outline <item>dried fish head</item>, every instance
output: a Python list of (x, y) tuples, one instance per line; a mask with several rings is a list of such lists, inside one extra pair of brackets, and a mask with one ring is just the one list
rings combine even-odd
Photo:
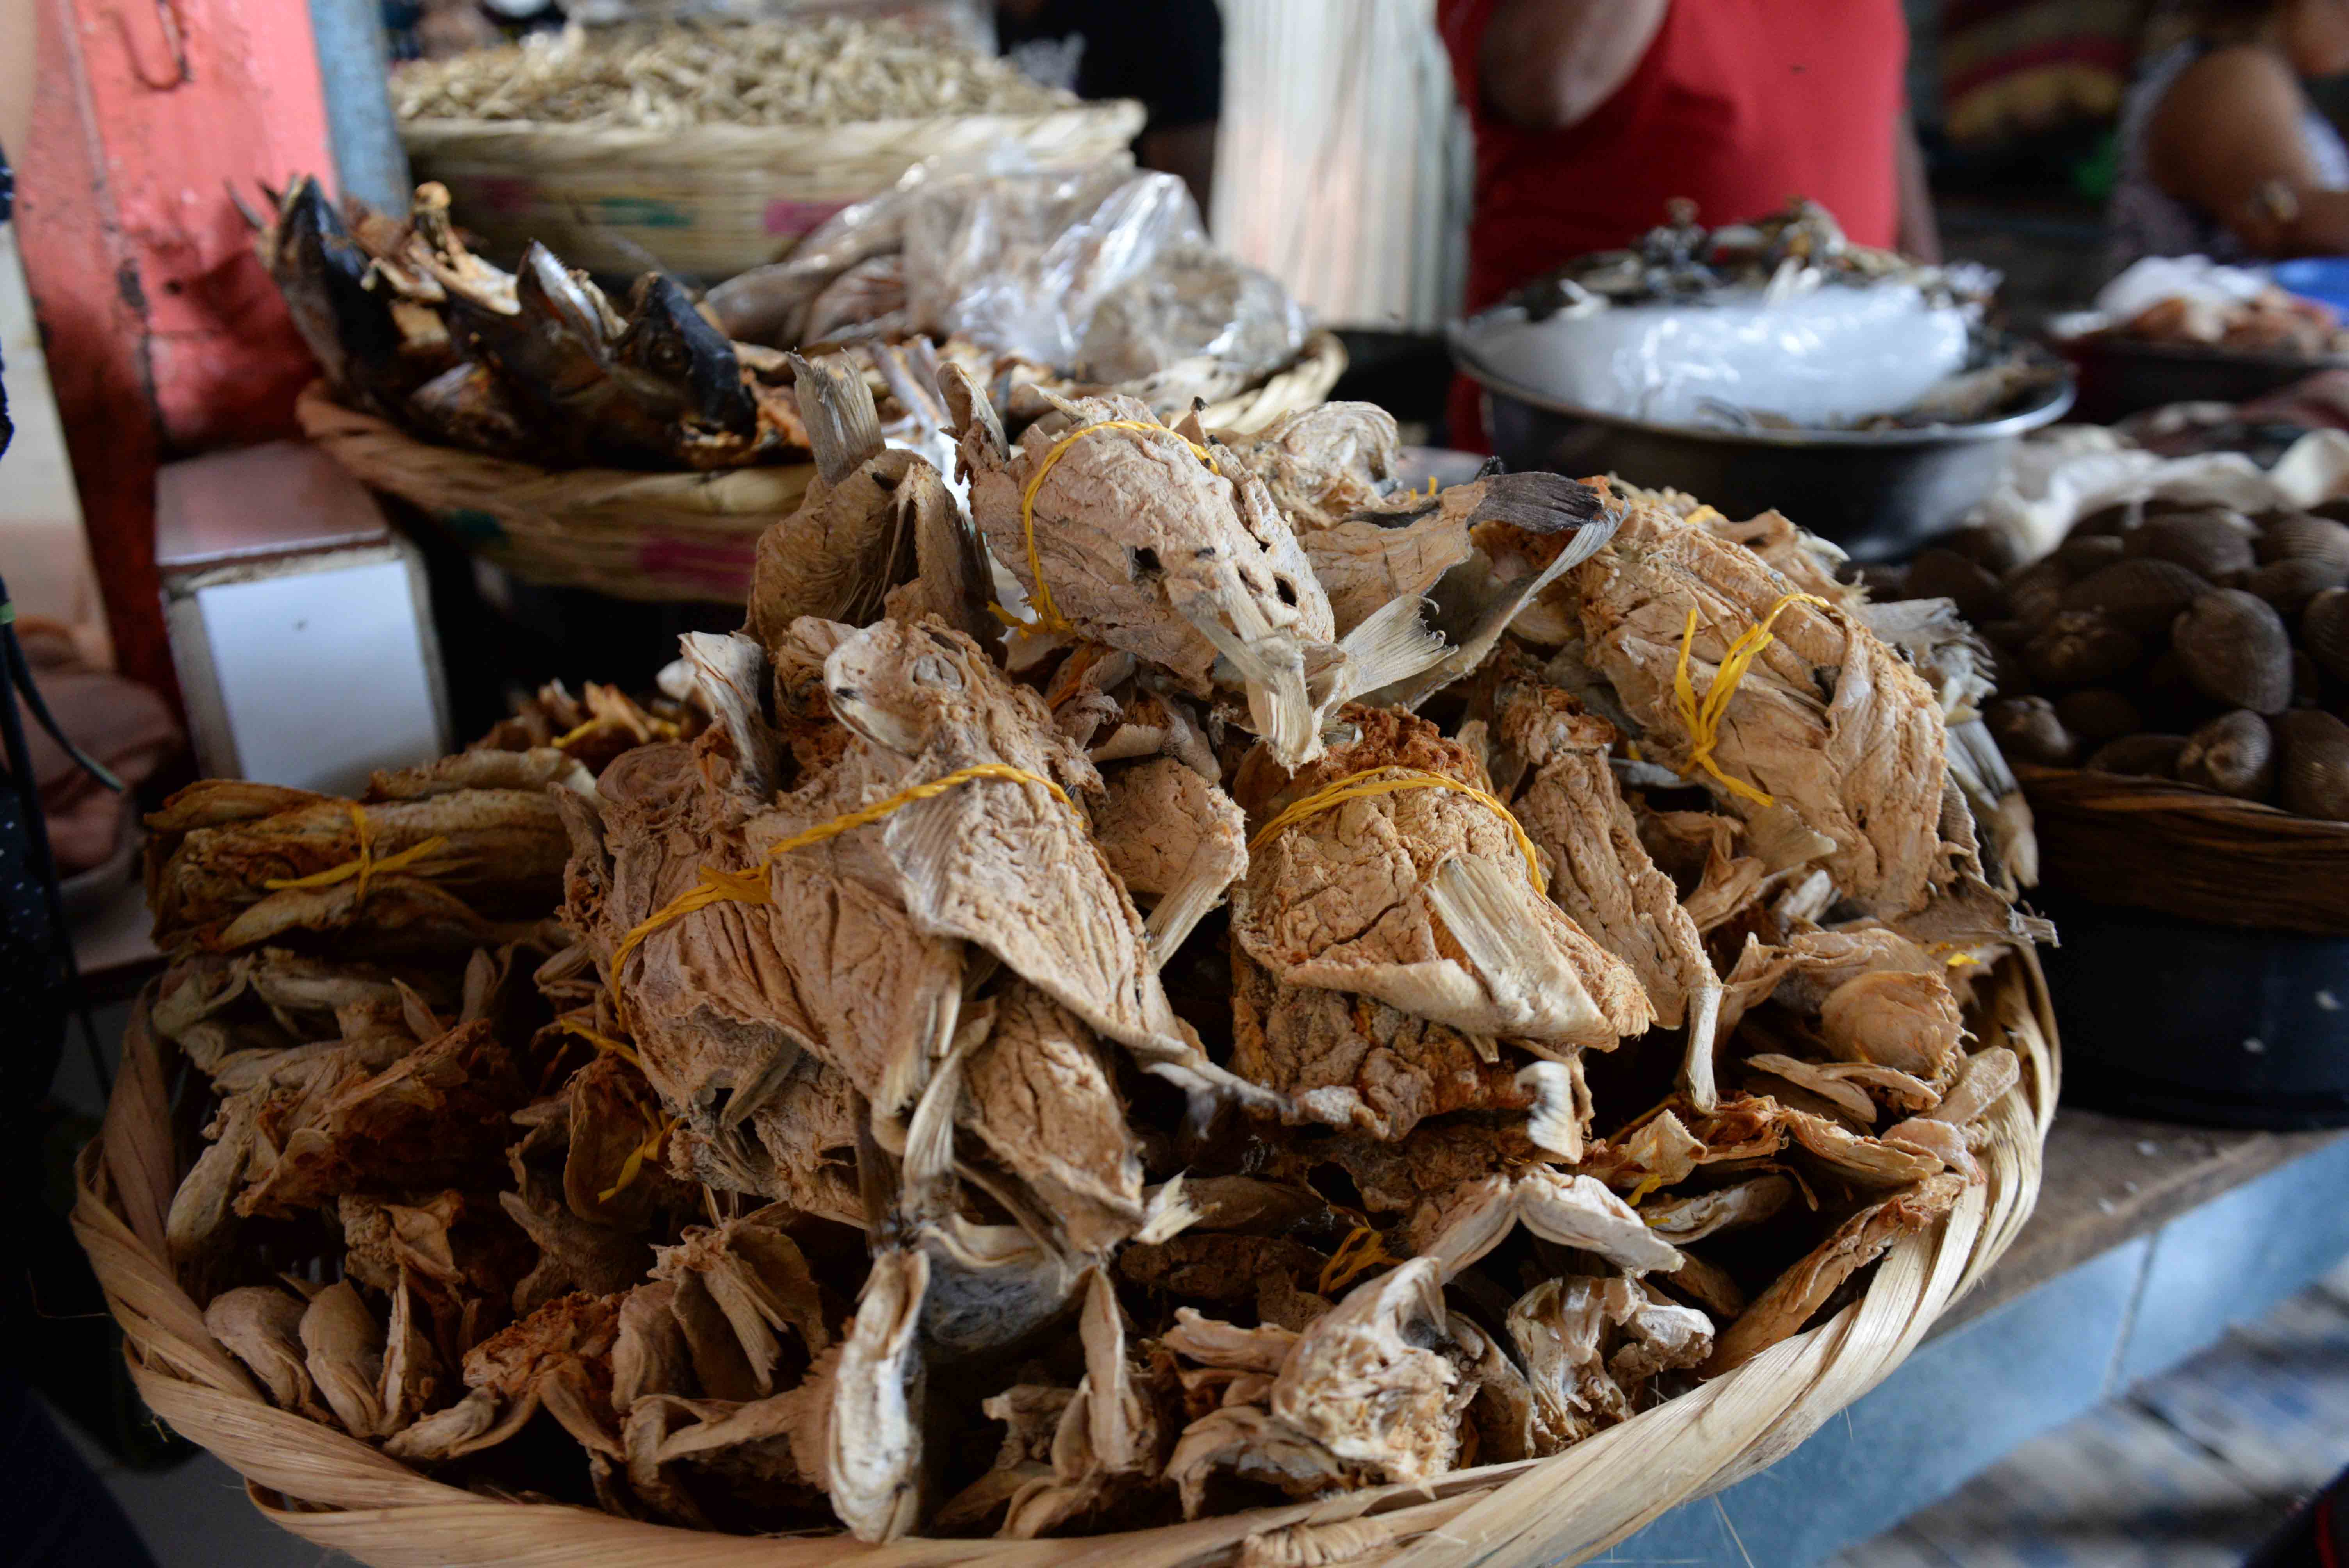
[(1388, 1480), (1407, 1484), (1422, 1482), (1451, 1469), (1458, 1450), (1460, 1416), (1470, 1397), (1451, 1360), (1435, 1347), (1444, 1340), (1446, 1318), (1436, 1263), (1419, 1257), (1361, 1285), (1300, 1335), (1274, 1380), (1269, 1401), (1271, 1415), (1344, 1459), (1369, 1467)]
[[(1331, 644), (1337, 636), (1329, 604), (1297, 541), (1253, 475), (1222, 476), (1137, 400), (1117, 397), (1057, 402), (1058, 416), (1031, 424), (1016, 445), (1005, 440), (979, 388), (957, 366), (947, 366), (943, 386), (957, 418), (974, 516), (995, 558), (1014, 574), (1040, 611), (1048, 602), (1085, 636), (1128, 651), (1171, 672), (1194, 695), (1206, 696), (1219, 645)], [(1201, 623), (1213, 625), (1220, 639), (1212, 644)]]
[(1266, 816), (1353, 778), (1389, 769), (1448, 784), (1338, 799), (1260, 841), (1233, 894), (1233, 937), (1284, 983), (1361, 994), (1472, 1036), (1506, 1037), (1538, 1045), (1612, 1047), (1619, 1038), (1645, 1030), (1652, 1014), (1632, 972), (1580, 931), (1537, 886), (1513, 818), (1491, 802), (1483, 769), (1474, 756), (1425, 721), (1390, 710), (1350, 708), (1346, 714), (1359, 738), (1299, 773), (1264, 806)]
[(893, 1540), (912, 1529), (918, 1516), (923, 1458), (921, 1409), (924, 1373), (919, 1330), (930, 1276), (929, 1262), (922, 1252), (892, 1249), (876, 1255), (833, 1377), (822, 1460), (824, 1484), (834, 1511), (857, 1540), (876, 1542)]
[(667, 273), (653, 272), (641, 275), (631, 291), (626, 325), (613, 346), (614, 377), (632, 398), (648, 410), (687, 421), (696, 438), (750, 437), (756, 432), (757, 408), (730, 342), (701, 315), (681, 284)]
[(272, 227), (256, 237), (256, 249), (286, 301), (296, 327), (332, 383), (347, 397), (373, 397), (378, 377), (396, 365), (402, 336), (384, 297), (367, 287), (372, 263), (314, 176), (303, 175), (286, 189)]
[(1263, 482), (1273, 503), (1302, 538), (1315, 529), (1334, 526), (1352, 513), (1379, 506), (1402, 459), (1400, 436), (1393, 416), (1374, 403), (1330, 402), (1283, 415), (1251, 438), (1227, 447), (1231, 460), (1247, 468)]

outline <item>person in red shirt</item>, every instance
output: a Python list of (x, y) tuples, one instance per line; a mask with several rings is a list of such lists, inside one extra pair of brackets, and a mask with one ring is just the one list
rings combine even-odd
[[(1938, 260), (1939, 244), (1903, 88), (1908, 37), (1900, 0), (1438, 0), (1438, 22), (1475, 136), (1475, 175), (1465, 307), (1472, 315), (1579, 253), (1625, 247), (1664, 221), (1669, 201), (1685, 196), (1709, 228), (1758, 218), (1803, 195), (1825, 205), (1854, 242)], [(1482, 448), (1475, 386), (1462, 377), (1453, 387), (1452, 444)]]

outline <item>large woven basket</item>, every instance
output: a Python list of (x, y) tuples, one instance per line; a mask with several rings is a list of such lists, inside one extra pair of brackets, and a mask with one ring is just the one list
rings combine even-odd
[[(385, 420), (343, 407), (317, 383), (299, 397), (296, 412), (306, 436), (365, 485), (410, 502), (471, 550), (523, 580), (546, 586), (583, 588), (632, 600), (746, 602), (758, 536), (770, 525), (794, 511), (816, 470), (809, 464), (659, 473), (605, 469), (560, 470), (419, 441)], [(1321, 403), (1344, 370), (1347, 356), (1334, 334), (1316, 332), (1298, 359), (1255, 387), (1205, 408), (1200, 416), (1207, 428), (1237, 436), (1253, 434), (1282, 415)]]
[(255, 1506), (287, 1530), (382, 1568), (1207, 1568), (1231, 1562), (1518, 1568), (1583, 1562), (1676, 1505), (1758, 1472), (1899, 1366), (1941, 1313), (1995, 1262), (2029, 1216), (2039, 1189), (2043, 1144), (2059, 1091), (2056, 1033), (2035, 959), (2010, 957), (1979, 987), (1970, 1026), (1984, 1045), (2007, 1044), (2023, 1061), (2021, 1083), (1983, 1119), (1991, 1139), (1978, 1155), (1983, 1175), (1943, 1222), (1893, 1248), (1855, 1304), (1733, 1371), (1547, 1460), (1457, 1472), (1424, 1490), (1392, 1486), (1147, 1532), (1055, 1541), (909, 1540), (872, 1547), (843, 1537), (745, 1538), (638, 1523), (571, 1506), (495, 1500), (435, 1481), (340, 1432), (268, 1405), (236, 1360), (213, 1338), (164, 1259), (164, 1216), (185, 1166), (173, 1137), (173, 1072), (138, 1014), (101, 1135), (82, 1154), (74, 1224), (124, 1332), (130, 1373), (153, 1411), (244, 1475)]
[(2141, 908), (2191, 921), (2340, 937), (2349, 936), (2349, 823), (2319, 820), (2165, 779), (2025, 765), (2015, 768), (2032, 808), (2044, 880), (2053, 886), (2095, 903)]
[(1115, 99), (1032, 114), (982, 114), (854, 122), (830, 127), (705, 126), (677, 131), (604, 129), (550, 123), (427, 119), (406, 121), (400, 130), (416, 178), (442, 182), (485, 254), (510, 261), (535, 238), (576, 266), (600, 272), (636, 273), (651, 264), (705, 278), (720, 278), (775, 260), (803, 234), (849, 203), (884, 191), (916, 162), (1017, 147), (1040, 167), (1078, 166), (1117, 153), (1139, 132), (1145, 114), (1139, 103)]

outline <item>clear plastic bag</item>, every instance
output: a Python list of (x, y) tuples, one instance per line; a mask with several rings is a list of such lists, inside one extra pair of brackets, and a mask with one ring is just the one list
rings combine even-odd
[(1243, 384), (1295, 357), (1309, 326), (1304, 311), (1277, 281), (1214, 250), (1186, 189), (1174, 176), (1137, 170), (1123, 157), (1074, 170), (1040, 170), (1007, 160), (978, 168), (916, 167), (889, 192), (845, 209), (808, 235), (786, 261), (745, 273), (712, 290), (708, 302), (732, 336), (785, 346), (919, 332), (941, 338), (957, 336), (1083, 380), (1119, 384), (1147, 379), (1178, 365), (1207, 360)]

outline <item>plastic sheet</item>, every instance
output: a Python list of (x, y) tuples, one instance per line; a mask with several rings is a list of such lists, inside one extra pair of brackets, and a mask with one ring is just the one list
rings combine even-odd
[(845, 209), (810, 234), (786, 261), (744, 273), (711, 291), (707, 301), (732, 336), (784, 346), (914, 333), (966, 337), (996, 353), (1017, 356), (1084, 380), (1120, 384), (1149, 377), (1184, 362), (1211, 359), (1241, 378), (1261, 375), (1296, 356), (1309, 329), (1305, 313), (1277, 281), (1214, 250), (1185, 185), (1172, 175), (1137, 170), (1123, 158), (1073, 170), (916, 168), (887, 193)]
[(1896, 412), (1965, 366), (1969, 348), (1969, 312), (1955, 305), (1932, 303), (1912, 284), (1881, 284), (1862, 287), (1829, 285), (1793, 293), (1751, 288), (1723, 290), (1700, 304), (1656, 304), (1569, 311), (1534, 323), (1514, 309), (1489, 314), (1468, 340), (1480, 359), (1506, 378), (1578, 407), (1673, 425), (1719, 427), (1760, 415), (1806, 428), (1826, 428)]

